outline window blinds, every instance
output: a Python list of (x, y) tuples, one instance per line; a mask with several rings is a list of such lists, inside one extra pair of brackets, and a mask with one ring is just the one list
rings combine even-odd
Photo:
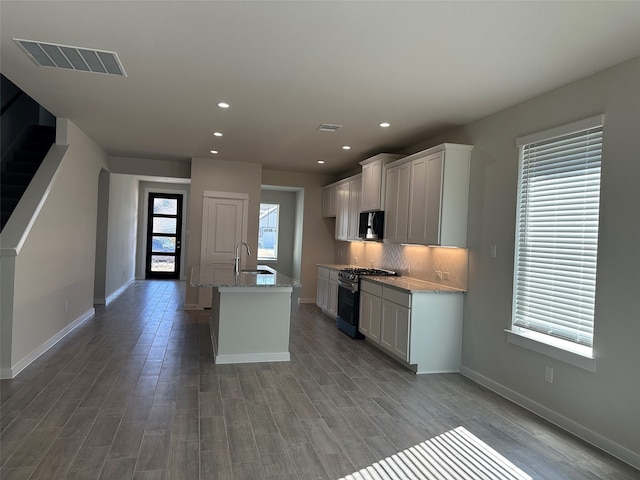
[(592, 347), (596, 278), (601, 154), (602, 150), (602, 122), (598, 125), (571, 133), (521, 144), (521, 168), (517, 222), (513, 315), (514, 325)]

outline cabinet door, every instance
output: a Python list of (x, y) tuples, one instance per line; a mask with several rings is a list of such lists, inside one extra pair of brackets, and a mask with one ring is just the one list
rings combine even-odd
[(382, 313), (380, 339), (380, 345), (390, 351), (393, 351), (396, 340), (395, 318), (396, 312), (396, 307), (393, 303), (383, 300), (382, 305)]
[[(430, 245), (440, 245), (441, 241), (441, 224), (442, 220), (441, 215), (442, 195), (444, 164), (444, 152), (440, 152), (427, 157), (426, 196), (425, 227), (425, 238), (424, 243)], [(456, 220), (466, 224), (466, 214), (465, 218)]]
[(359, 323), (358, 328), (359, 332), (366, 336), (366, 337), (370, 337), (371, 325), (371, 300), (373, 296), (369, 293), (361, 290), (360, 297), (360, 302)]
[(410, 175), (410, 162), (387, 170), (386, 183), (385, 206), (385, 239), (390, 242), (399, 243), (405, 243), (407, 240)]
[(361, 210), (366, 211), (379, 210), (381, 206), (381, 192), (382, 170), (382, 161), (380, 160), (362, 166), (362, 191)]
[(361, 178), (359, 178), (349, 182), (349, 212), (348, 235), (348, 240), (359, 240), (359, 217), (361, 201), (361, 196), (362, 182)]
[(403, 360), (408, 362), (408, 352), (410, 325), (410, 310), (406, 307), (391, 302), (387, 300), (382, 300), (382, 318), (381, 327), (380, 344), (389, 351)]
[(337, 213), (336, 211), (335, 239), (344, 241), (348, 240), (349, 212), (349, 182), (341, 183), (336, 187)]
[(426, 235), (427, 189), (427, 157), (422, 157), (411, 162), (410, 196), (409, 207), (408, 240), (409, 243), (420, 244), (425, 244)]
[(410, 328), (410, 309), (399, 305), (396, 307), (395, 316), (396, 330), (395, 343), (392, 351), (399, 357), (406, 361), (409, 361), (409, 350)]
[(330, 187), (325, 187), (322, 192), (322, 217), (336, 217), (336, 203), (337, 205), (336, 196), (336, 189), (334, 185)]
[(408, 242), (417, 244), (436, 245), (440, 244), (440, 220), (443, 164), (444, 152), (438, 152), (412, 161), (411, 166), (410, 197), (408, 235)]
[(379, 297), (365, 291), (361, 291), (360, 317), (359, 330), (368, 338), (378, 343), (380, 342), (380, 334), (382, 314), (382, 299)]
[(322, 267), (318, 267), (317, 292), (316, 305), (324, 311), (326, 311), (327, 307), (327, 303), (329, 283), (329, 276), (328, 269)]
[(330, 273), (330, 277), (328, 283), (327, 306), (327, 313), (334, 318), (337, 317), (338, 293), (338, 284), (337, 271), (332, 270)]

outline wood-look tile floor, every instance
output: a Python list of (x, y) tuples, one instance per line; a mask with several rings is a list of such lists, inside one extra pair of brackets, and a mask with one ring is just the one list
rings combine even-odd
[(294, 306), (291, 329), (291, 362), (214, 366), (206, 312), (183, 312), (184, 283), (169, 281), (135, 281), (107, 307), (98, 308), (95, 317), (88, 320), (12, 380), (2, 381), (0, 416), (0, 479), (251, 479), (336, 479), (392, 454), (461, 425), (536, 479), (605, 479), (628, 480), (640, 478), (639, 472), (457, 374), (416, 376), (363, 341), (355, 341), (336, 330), (334, 323), (311, 305)]

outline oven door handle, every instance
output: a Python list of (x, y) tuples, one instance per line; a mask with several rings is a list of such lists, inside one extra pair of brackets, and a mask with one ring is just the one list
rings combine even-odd
[(346, 289), (353, 293), (357, 292), (358, 290), (358, 283), (356, 282), (344, 281), (340, 279), (338, 279), (338, 286)]

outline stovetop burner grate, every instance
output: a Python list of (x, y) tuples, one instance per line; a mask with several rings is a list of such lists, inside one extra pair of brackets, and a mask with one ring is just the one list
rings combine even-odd
[(343, 268), (339, 273), (349, 274), (349, 275), (372, 276), (393, 276), (398, 274), (394, 271), (388, 270), (375, 268), (355, 267)]

